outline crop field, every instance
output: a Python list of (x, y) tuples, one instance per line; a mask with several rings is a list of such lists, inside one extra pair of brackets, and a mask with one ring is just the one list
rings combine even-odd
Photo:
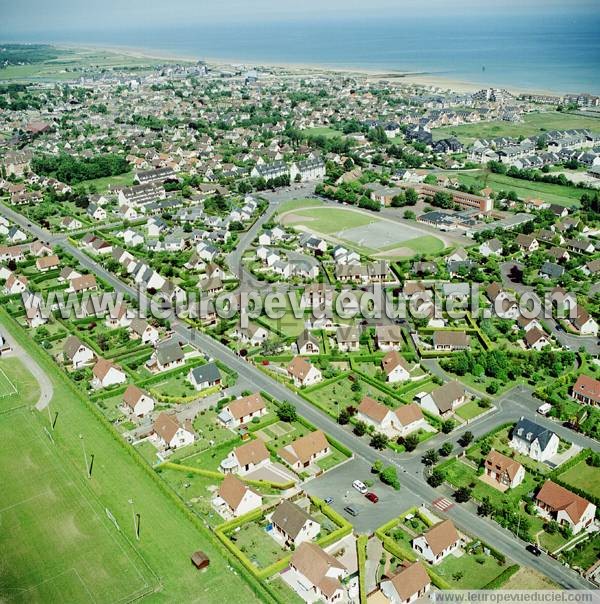
[(468, 144), (479, 138), (492, 138), (504, 136), (517, 137), (521, 136), (530, 137), (536, 137), (541, 135), (546, 131), (561, 129), (585, 128), (600, 131), (600, 119), (572, 114), (550, 111), (552, 112), (533, 113), (527, 114), (522, 123), (515, 123), (500, 121), (485, 122), (437, 128), (432, 130), (435, 141), (450, 136), (457, 136), (463, 143)]

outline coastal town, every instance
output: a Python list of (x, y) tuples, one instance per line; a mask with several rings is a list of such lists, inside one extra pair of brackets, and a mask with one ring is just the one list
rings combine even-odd
[[(122, 56), (117, 51), (67, 50), (41, 44), (0, 46), (0, 363), (0, 476), (7, 487), (0, 496), (0, 602), (23, 590), (35, 601), (127, 601), (156, 597), (169, 601), (400, 604), (422, 601), (444, 590), (596, 590), (600, 581), (600, 97), (580, 92), (556, 95), (483, 88), (469, 92), (416, 83), (393, 74)], [(268, 296), (282, 300), (276, 315), (263, 302)], [(375, 312), (385, 298), (388, 306), (412, 312)]]

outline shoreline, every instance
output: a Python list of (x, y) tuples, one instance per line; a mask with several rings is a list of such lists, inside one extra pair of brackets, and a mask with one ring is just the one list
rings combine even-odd
[(405, 84), (444, 90), (450, 90), (461, 93), (474, 92), (483, 88), (503, 88), (516, 95), (525, 94), (537, 94), (555, 96), (562, 96), (569, 93), (532, 88), (467, 81), (429, 72), (401, 71), (353, 66), (339, 66), (299, 62), (280, 62), (268, 60), (256, 60), (214, 57), (201, 57), (191, 54), (179, 54), (165, 50), (129, 46), (65, 43), (55, 44), (47, 42), (59, 49), (100, 51), (111, 52), (139, 59), (148, 59), (183, 62), (196, 62), (200, 60), (211, 66), (219, 67), (228, 66), (243, 66), (249, 69), (258, 67), (288, 70), (292, 72), (309, 72), (333, 75), (354, 75), (368, 78), (393, 80)]

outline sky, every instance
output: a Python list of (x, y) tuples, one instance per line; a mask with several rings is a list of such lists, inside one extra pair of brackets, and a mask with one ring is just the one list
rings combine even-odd
[(306, 20), (355, 19), (381, 18), (387, 16), (398, 18), (412, 18), (432, 16), (454, 18), (474, 13), (516, 15), (538, 11), (544, 14), (561, 13), (573, 17), (598, 7), (600, 0), (495, 0), (489, 3), (481, 0), (218, 0), (86, 0), (0, 0), (0, 38), (13, 39), (20, 34), (44, 33), (51, 37), (52, 32), (92, 31), (165, 26), (223, 23)]

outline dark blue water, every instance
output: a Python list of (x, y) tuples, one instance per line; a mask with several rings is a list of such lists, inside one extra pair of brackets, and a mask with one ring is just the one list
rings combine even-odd
[(424, 72), (451, 79), (517, 88), (563, 92), (588, 92), (600, 94), (600, 9), (585, 13), (553, 15), (538, 14), (515, 17), (473, 15), (450, 20), (435, 17), (403, 19), (396, 16), (386, 21), (379, 16), (362, 20), (303, 22), (200, 25), (158, 29), (138, 29), (128, 26), (111, 30), (28, 35), (27, 40), (116, 45), (159, 50), (199, 58), (219, 58), (248, 62), (317, 64), (334, 67), (352, 67), (405, 72)]

